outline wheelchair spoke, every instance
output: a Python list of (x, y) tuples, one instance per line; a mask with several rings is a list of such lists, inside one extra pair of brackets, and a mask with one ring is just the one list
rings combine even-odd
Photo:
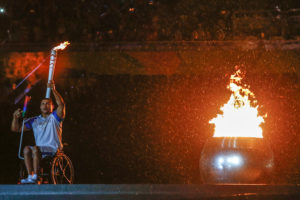
[(68, 162), (67, 164), (63, 170), (64, 174), (66, 169), (68, 166), (70, 169), (70, 166)]
[(66, 174), (63, 174), (65, 178), (69, 183), (70, 184), (71, 184), (71, 180), (68, 179), (65, 175)]
[(63, 171), (63, 164), (60, 162), (63, 162), (63, 159), (59, 159), (59, 165), (61, 170)]
[(60, 179), (61, 181), (59, 182), (64, 183), (64, 178), (62, 178), (66, 175), (64, 175), (63, 166), (63, 158), (61, 158), (59, 164), (61, 172), (60, 173)]

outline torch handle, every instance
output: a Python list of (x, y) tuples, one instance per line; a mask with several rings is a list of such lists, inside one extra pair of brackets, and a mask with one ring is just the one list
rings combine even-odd
[[(50, 61), (49, 68), (48, 83), (52, 83), (51, 82), (53, 79), (55, 67), (56, 61), (56, 57), (57, 53), (56, 50), (52, 49), (51, 52)], [(45, 98), (50, 98), (51, 88), (48, 88), (47, 86), (46, 94)]]
[(47, 87), (45, 98), (50, 98), (51, 90), (52, 89)]

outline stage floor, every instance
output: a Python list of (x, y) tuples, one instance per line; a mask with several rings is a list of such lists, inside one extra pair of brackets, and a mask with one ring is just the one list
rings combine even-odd
[(85, 184), (63, 185), (52, 185), (0, 185), (0, 199), (31, 199), (29, 200), (37, 199), (41, 200), (46, 199), (99, 199), (104, 200), (108, 199), (127, 200), (162, 199), (166, 199), (170, 200), (175, 199), (257, 199), (270, 200), (283, 199), (291, 199), (300, 200), (300, 185), (176, 185), (142, 184), (137, 185), (131, 184), (112, 185), (102, 184)]

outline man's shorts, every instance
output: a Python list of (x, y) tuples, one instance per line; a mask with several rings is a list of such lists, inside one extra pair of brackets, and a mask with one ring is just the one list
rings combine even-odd
[[(38, 146), (38, 147), (40, 150), (42, 158), (51, 157), (52, 157), (56, 154), (56, 150), (53, 149), (53, 148), (45, 146)], [(29, 146), (32, 151), (34, 147), (35, 146)]]

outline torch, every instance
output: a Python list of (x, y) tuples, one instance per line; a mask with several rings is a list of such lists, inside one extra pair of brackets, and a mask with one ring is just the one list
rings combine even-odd
[[(57, 50), (62, 50), (66, 48), (70, 43), (67, 41), (64, 42), (57, 46), (52, 49), (51, 52), (49, 67), (48, 83), (51, 83), (53, 79), (55, 67), (57, 54)], [(51, 88), (47, 87), (46, 94), (45, 98), (50, 98), (50, 96)]]

